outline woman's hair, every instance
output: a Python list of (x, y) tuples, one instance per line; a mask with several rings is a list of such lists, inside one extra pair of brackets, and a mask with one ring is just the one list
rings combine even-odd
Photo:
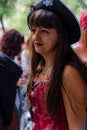
[(30, 50), (31, 48), (31, 34), (30, 32), (25, 43), (25, 48), (26, 50)]
[[(55, 28), (57, 30), (58, 34), (58, 41), (55, 48), (55, 54), (53, 70), (51, 71), (53, 71), (51, 76), (50, 81), (48, 84), (48, 90), (46, 102), (47, 112), (48, 110), (49, 115), (53, 117), (55, 115), (55, 111), (59, 120), (61, 111), (61, 107), (62, 95), (61, 88), (63, 84), (63, 72), (65, 65), (70, 64), (74, 66), (79, 70), (81, 75), (84, 77), (85, 75), (83, 70), (82, 67), (82, 63), (81, 63), (76, 55), (68, 44), (67, 30), (66, 29), (60, 17), (56, 14), (50, 11), (45, 10), (41, 9), (43, 10), (35, 11), (31, 14), (31, 15), (29, 19), (29, 26), (31, 30), (33, 26), (37, 27), (42, 26), (46, 28)], [(37, 71), (38, 64), (45, 65), (45, 62), (42, 56), (39, 54), (35, 52), (33, 45), (32, 46), (32, 53), (31, 68), (32, 74), (30, 78), (29, 86), (31, 85), (33, 77), (34, 77)], [(85, 79), (85, 80), (87, 84), (87, 79), (85, 76)], [(87, 74), (86, 75), (87, 77)]]
[(24, 43), (24, 37), (20, 32), (15, 29), (8, 29), (10, 30), (6, 30), (3, 34), (0, 40), (0, 51), (1, 51), (10, 57), (13, 58), (20, 53), (22, 44)]

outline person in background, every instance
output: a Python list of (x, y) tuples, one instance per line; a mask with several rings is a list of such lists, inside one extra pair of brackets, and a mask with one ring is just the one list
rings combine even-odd
[(62, 1), (58, 0), (49, 0), (51, 1), (44, 0), (40, 0), (34, 5), (32, 5), (27, 18), (27, 22), (32, 34), (31, 41), (32, 41), (31, 66), (31, 70), (29, 82), (28, 87), (28, 93), (30, 102), (32, 107), (33, 115), (33, 120), (32, 129), (35, 130), (85, 130), (84, 125), (86, 113), (86, 108), (87, 100), (86, 102), (87, 96), (87, 69), (86, 67), (78, 57), (75, 53), (71, 47), (71, 45), (79, 40), (81, 33), (79, 24), (77, 20), (73, 14)]
[(22, 74), (22, 70), (20, 66), (17, 65), (14, 61), (14, 57), (20, 53), (22, 44), (24, 44), (24, 37), (18, 30), (14, 29), (7, 29), (3, 34), (0, 40), (0, 109), (2, 114), (4, 125), (6, 130), (18, 130), (20, 129), (19, 118), (17, 109), (15, 105), (15, 101), (17, 85), (17, 81), (18, 81)]
[[(73, 48), (75, 52), (86, 66), (87, 68), (87, 7), (85, 10), (84, 9), (80, 18), (80, 25), (82, 33), (81, 36), (80, 40), (76, 43), (72, 45), (72, 49)], [(85, 129), (87, 129), (87, 115), (86, 118)]]
[(16, 56), (15, 56), (14, 60), (20, 67), (21, 65), (21, 57), (22, 49), (21, 52)]
[(1, 110), (0, 111), (0, 128), (1, 130), (5, 130), (5, 127), (3, 118)]
[[(21, 57), (22, 67), (24, 71), (24, 73), (28, 73), (29, 75), (30, 68), (31, 54), (31, 44), (30, 46), (31, 42), (31, 35), (30, 33), (25, 43), (25, 46), (21, 54)], [(29, 72), (26, 72), (27, 71)]]
[(30, 46), (31, 42), (31, 36), (29, 33), (29, 35), (26, 42), (25, 43), (25, 47), (21, 54), (21, 64), (23, 72), (22, 77), (25, 78), (26, 81), (24, 85), (23, 83), (20, 88), (21, 99), (22, 103), (22, 116), (20, 124), (20, 129), (23, 130), (29, 130), (27, 129), (32, 130), (31, 125), (32, 121), (31, 114), (30, 110), (27, 104), (27, 87), (28, 79), (30, 71), (31, 66), (30, 68), (31, 56), (31, 46), (30, 48), (31, 44)]
[[(21, 103), (20, 92), (20, 85), (24, 83), (25, 81), (26, 80), (21, 78), (23, 77), (21, 76), (18, 81), (17, 84), (18, 88), (17, 86), (16, 94), (16, 98), (15, 103), (18, 111), (19, 119), (20, 120), (21, 120), (22, 112), (22, 108), (20, 107), (22, 107)], [(14, 59), (15, 63), (17, 63), (22, 69), (21, 64), (21, 57), (22, 49), (21, 51), (17, 56), (16, 55)]]
[(80, 25), (82, 33), (81, 34), (80, 40), (76, 43), (72, 45), (73, 48), (76, 53), (87, 67), (87, 9), (85, 9), (82, 13), (82, 14), (80, 18)]

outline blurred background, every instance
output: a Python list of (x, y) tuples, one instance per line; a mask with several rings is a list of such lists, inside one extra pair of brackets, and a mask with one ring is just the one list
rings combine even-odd
[[(27, 16), (29, 9), (30, 5), (35, 3), (35, 2), (39, 0), (0, 0), (0, 36), (1, 36), (4, 30), (8, 28), (15, 28), (19, 30), (26, 38), (29, 32), (29, 30), (27, 26)], [(76, 16), (78, 19), (79, 21), (79, 18), (83, 10), (83, 9), (87, 7), (87, 1), (85, 0), (62, 0), (65, 4), (66, 2), (67, 7), (68, 5), (69, 7), (76, 15)]]

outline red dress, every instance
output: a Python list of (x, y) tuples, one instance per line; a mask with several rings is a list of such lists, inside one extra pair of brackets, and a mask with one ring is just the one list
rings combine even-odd
[(37, 79), (34, 80), (34, 84), (31, 88), (30, 92), (30, 96), (29, 96), (32, 108), (33, 114), (33, 130), (69, 130), (68, 127), (67, 119), (66, 116), (64, 107), (61, 115), (61, 123), (59, 123), (56, 121), (51, 117), (47, 114), (45, 103), (46, 103), (46, 86), (49, 78), (47, 77), (45, 77), (43, 81), (37, 84), (35, 84), (35, 83)]

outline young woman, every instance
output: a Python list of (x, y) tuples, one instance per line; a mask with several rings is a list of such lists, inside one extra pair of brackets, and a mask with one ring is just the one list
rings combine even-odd
[(80, 28), (78, 23), (72, 12), (59, 0), (49, 0), (51, 1), (44, 0), (40, 0), (38, 3), (33, 6), (31, 6), (31, 10), (28, 16), (28, 25), (31, 31), (32, 35), (32, 49), (31, 70), (31, 74), (29, 82), (28, 92), (30, 101), (32, 107), (33, 115), (33, 130), (85, 130), (84, 126), (86, 111), (86, 96), (87, 74), (87, 69), (86, 68), (71, 48), (70, 45), (78, 41), (80, 37)]

